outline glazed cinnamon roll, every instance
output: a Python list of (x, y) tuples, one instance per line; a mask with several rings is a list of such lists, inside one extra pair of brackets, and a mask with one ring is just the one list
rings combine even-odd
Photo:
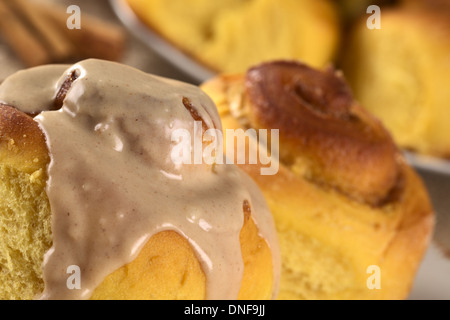
[[(224, 129), (279, 129), (279, 147), (268, 150), (272, 161), (279, 159), (279, 171), (272, 175), (261, 175), (260, 168), (267, 164), (260, 161), (256, 164), (245, 163), (238, 165), (251, 175), (261, 188), (274, 216), (281, 247), (282, 267), (280, 299), (401, 299), (407, 297), (433, 229), (434, 216), (427, 192), (420, 178), (407, 164), (385, 128), (356, 102), (341, 73), (331, 68), (324, 71), (315, 70), (304, 64), (292, 61), (274, 61), (252, 67), (244, 74), (221, 75), (203, 84), (202, 89), (212, 97), (218, 107)], [(270, 145), (261, 143), (261, 139), (248, 139), (246, 148), (263, 148)]]
[(0, 299), (271, 299), (277, 297), (279, 272), (278, 243), (272, 217), (262, 194), (252, 179), (236, 166), (171, 162), (171, 155), (178, 144), (172, 133), (179, 130), (194, 139), (203, 133), (194, 126), (199, 122), (206, 128), (221, 129), (219, 116), (213, 103), (198, 87), (148, 74), (121, 64), (89, 58), (71, 66), (43, 66), (21, 71), (8, 77), (0, 87)]

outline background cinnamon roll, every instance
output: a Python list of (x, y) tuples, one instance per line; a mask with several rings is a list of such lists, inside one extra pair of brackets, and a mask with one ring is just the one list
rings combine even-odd
[[(241, 164), (240, 167), (250, 174), (262, 190), (272, 210), (280, 240), (282, 263), (280, 299), (402, 299), (407, 297), (417, 270), (432, 233), (434, 217), (429, 198), (420, 178), (405, 162), (389, 134), (380, 123), (356, 102), (341, 73), (330, 68), (324, 71), (315, 70), (302, 63), (287, 61), (275, 61), (251, 67), (245, 74), (221, 75), (203, 84), (202, 89), (212, 97), (218, 107), (224, 129), (235, 128), (279, 129), (279, 150), (272, 150), (272, 162), (279, 158), (279, 171), (273, 175), (261, 175), (259, 170), (264, 164)], [(375, 288), (370, 284), (373, 268), (379, 268), (380, 287)], [(247, 147), (254, 148), (258, 141), (248, 138)]]
[(403, 148), (424, 154), (442, 158), (450, 158), (449, 117), (445, 116), (448, 112), (450, 68), (448, 61), (450, 46), (448, 31), (450, 27), (450, 6), (448, 1), (422, 1), (406, 0), (397, 6), (381, 8), (381, 30), (371, 30), (367, 28), (365, 19), (358, 19), (350, 29), (348, 41), (343, 49), (342, 60), (342, 68), (354, 92), (356, 99), (373, 114), (378, 117), (392, 134), (397, 144)]
[(244, 72), (250, 65), (267, 60), (284, 58), (301, 59), (317, 67), (323, 67), (332, 60), (336, 53), (340, 37), (340, 19), (335, 1), (323, 0), (259, 0), (251, 1), (229, 0), (221, 1), (197, 0), (188, 2), (181, 0), (167, 2), (163, 0), (126, 0), (129, 5), (142, 22), (168, 41), (200, 63), (216, 72)]

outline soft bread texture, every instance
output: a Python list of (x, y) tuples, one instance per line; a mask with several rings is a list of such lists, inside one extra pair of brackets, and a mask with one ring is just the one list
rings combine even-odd
[[(32, 117), (10, 106), (0, 105), (0, 229), (0, 299), (33, 299), (43, 290), (42, 265), (45, 252), (52, 246), (51, 219), (51, 212), (45, 189), (47, 178), (46, 170), (50, 159), (44, 135)], [(173, 231), (163, 231), (150, 238), (135, 260), (110, 274), (93, 293), (91, 299), (204, 299), (206, 287), (205, 275), (193, 249), (185, 238)], [(241, 249), (244, 262), (244, 274), (239, 295), (239, 299), (270, 299), (272, 295), (272, 287), (274, 283), (271, 252), (265, 240), (261, 237), (249, 211), (243, 208), (244, 222), (240, 235)]]
[(448, 54), (450, 47), (448, 32), (450, 28), (450, 5), (444, 6), (445, 1), (415, 1), (409, 0), (402, 6), (391, 8), (383, 8), (381, 30), (368, 30), (365, 20), (360, 20), (353, 26), (343, 58), (343, 69), (357, 99), (366, 108), (381, 120), (391, 133), (399, 146), (421, 153), (441, 157), (450, 157), (449, 117), (445, 116), (448, 112), (450, 68)]
[(127, 0), (128, 4), (144, 23), (178, 48), (212, 70), (224, 72), (242, 72), (251, 65), (265, 60), (282, 58), (293, 59), (301, 59), (315, 66), (322, 67), (332, 60), (336, 52), (340, 36), (340, 29), (338, 11), (333, 1), (321, 0), (253, 0), (249, 1), (233, 0), (220, 1), (198, 0), (191, 1), (139, 0)]
[[(279, 171), (274, 175), (260, 175), (262, 164), (244, 164), (238, 165), (252, 176), (263, 192), (273, 213), (280, 241), (282, 264), (282, 272), (279, 299), (403, 299), (407, 297), (433, 230), (434, 216), (428, 195), (420, 178), (405, 162), (384, 127), (356, 103), (341, 76), (333, 70), (318, 72), (298, 62), (276, 61), (251, 68), (246, 74), (229, 74), (221, 75), (203, 84), (202, 89), (213, 98), (219, 110), (224, 129), (279, 128)], [(372, 266), (379, 267), (381, 288), (372, 288)], [(256, 145), (256, 141), (247, 139), (247, 148)], [(361, 159), (357, 155), (365, 154)]]

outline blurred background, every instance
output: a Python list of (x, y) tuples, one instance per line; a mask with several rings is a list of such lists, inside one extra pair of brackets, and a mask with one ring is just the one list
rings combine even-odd
[[(111, 37), (109, 31), (114, 33), (113, 40), (116, 36), (116, 28), (120, 29), (121, 36), (118, 37), (121, 41), (116, 58), (114, 59), (147, 72), (154, 73), (159, 75), (171, 77), (190, 82), (194, 81), (192, 77), (183, 73), (169, 62), (159, 56), (150, 48), (122, 26), (121, 22), (114, 13), (108, 0), (97, 0), (93, 1), (85, 0), (38, 0), (34, 1), (26, 0), (21, 2), (37, 3), (45, 12), (48, 6), (49, 10), (54, 9), (59, 10), (60, 22), (53, 27), (57, 30), (65, 29), (67, 20), (72, 15), (66, 12), (69, 5), (78, 5), (81, 11), (81, 27), (80, 32), (84, 29), (93, 28), (91, 22), (90, 26), (85, 26), (83, 22), (85, 15), (95, 19), (95, 23), (100, 24), (99, 31), (95, 31), (100, 39), (103, 37)], [(2, 38), (0, 42), (0, 79), (3, 79), (14, 72), (29, 66), (20, 56), (2, 32)], [(84, 58), (92, 57), (105, 58), (107, 54), (78, 55), (76, 52), (74, 58), (54, 59), (50, 59), (50, 63), (72, 63)], [(8, 24), (6, 21), (4, 29), (8, 29)], [(2, 0), (1, 2), (8, 2), (8, 0)], [(47, 19), (45, 15), (43, 19)]]
[[(450, 74), (450, 0), (276, 0), (225, 0), (221, 1), (197, 0), (0, 0), (0, 80), (21, 69), (47, 63), (71, 63), (91, 57), (118, 61), (150, 73), (183, 81), (198, 84), (219, 72), (244, 72), (249, 66), (272, 59), (297, 59), (318, 68), (324, 68), (331, 65), (343, 71), (354, 91), (356, 99), (384, 122), (400, 146), (411, 153), (411, 159), (427, 185), (437, 214), (437, 221), (434, 239), (420, 270), (410, 299), (450, 299), (450, 160)], [(80, 29), (69, 29), (67, 23), (76, 26), (76, 11), (66, 11), (73, 4), (81, 9)], [(380, 16), (374, 10), (367, 12), (368, 5), (378, 5)]]

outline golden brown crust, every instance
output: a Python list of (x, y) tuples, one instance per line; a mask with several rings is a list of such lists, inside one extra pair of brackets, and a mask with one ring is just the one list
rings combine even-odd
[(75, 70), (71, 72), (72, 73), (66, 75), (65, 79), (59, 88), (58, 92), (56, 94), (53, 105), (53, 109), (57, 110), (58, 109), (62, 107), (66, 95), (72, 84), (78, 77), (79, 76), (76, 69)]
[(340, 74), (330, 67), (325, 71), (318, 71), (298, 62), (290, 61), (278, 61), (259, 65), (250, 69), (246, 74), (245, 83), (246, 106), (252, 127), (271, 129), (279, 129), (280, 137), (280, 158), (285, 164), (296, 165), (297, 158), (306, 159), (309, 178), (321, 184), (333, 187), (358, 200), (373, 205), (379, 205), (385, 202), (399, 184), (400, 178), (397, 159), (398, 151), (389, 134), (377, 120), (367, 114), (354, 100), (349, 87)]
[(10, 165), (15, 168), (24, 172), (31, 173), (45, 166), (49, 161), (49, 156), (44, 134), (40, 129), (37, 123), (28, 115), (11, 106), (0, 104), (0, 161), (4, 164)]

